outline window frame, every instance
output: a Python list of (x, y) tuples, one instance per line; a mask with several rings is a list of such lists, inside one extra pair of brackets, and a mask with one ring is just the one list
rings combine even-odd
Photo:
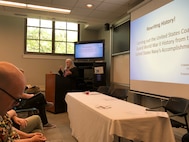
[[(51, 20), (52, 22), (52, 53), (38, 52), (28, 52), (27, 49), (27, 26), (28, 28), (27, 23), (27, 18), (25, 18), (25, 31), (24, 46), (24, 54), (27, 55), (48, 55), (59, 56), (74, 55), (74, 52), (73, 54), (69, 53), (55, 53), (55, 30), (56, 30), (55, 27), (55, 23), (56, 21)], [(77, 37), (77, 41), (79, 41), (80, 37), (80, 24), (75, 23), (78, 25), (77, 35), (78, 33)], [(71, 42), (67, 41), (67, 38), (66, 41), (66, 45), (69, 44), (70, 43), (74, 43), (76, 42)], [(68, 30), (66, 27), (66, 32), (69, 31), (75, 31), (73, 30)], [(41, 20), (46, 20), (44, 19), (38, 19)], [(42, 27), (37, 27), (40, 28), (44, 28)], [(63, 21), (61, 22), (65, 22), (67, 21)], [(67, 50), (67, 46), (66, 46), (66, 50)], [(37, 19), (36, 17), (35, 19)], [(39, 40), (40, 42), (40, 39)]]

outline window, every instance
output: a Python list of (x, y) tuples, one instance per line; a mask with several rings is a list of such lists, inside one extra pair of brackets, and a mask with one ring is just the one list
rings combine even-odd
[(29, 53), (48, 54), (74, 54), (74, 42), (78, 42), (78, 24), (69, 22), (57, 21), (46, 20), (38, 19), (28, 18), (26, 23), (26, 44), (25, 53)]

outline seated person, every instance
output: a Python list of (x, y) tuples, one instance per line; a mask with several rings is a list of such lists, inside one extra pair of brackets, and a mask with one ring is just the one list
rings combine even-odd
[(9, 116), (13, 121), (13, 126), (19, 129), (24, 132), (28, 133), (37, 132), (43, 132), (43, 128), (41, 120), (39, 116), (37, 115), (33, 115), (29, 117), (25, 118), (19, 118), (17, 115), (16, 111), (12, 109), (13, 110), (9, 110), (7, 113)]
[(46, 108), (47, 102), (43, 94), (42, 93), (32, 94), (23, 93), (21, 99), (22, 97), (22, 99), (19, 105), (14, 108), (15, 109), (23, 109), (32, 108), (34, 107), (38, 109), (39, 110), (39, 114), (38, 114), (40, 117), (44, 127), (46, 128), (44, 129), (49, 128), (54, 128), (57, 126), (53, 124), (51, 124), (49, 123), (47, 117), (46, 112)]
[[(22, 97), (22, 100), (18, 106), (13, 109), (22, 109), (33, 108), (37, 108), (39, 110), (39, 114), (38, 114), (40, 117), (42, 121), (43, 125), (46, 128), (44, 129), (51, 128), (55, 128), (56, 126), (56, 125), (49, 123), (46, 115), (46, 107), (50, 105), (52, 106), (53, 104), (51, 102), (47, 102), (45, 98), (44, 94), (43, 94), (40, 92), (33, 92), (37, 94), (33, 94), (23, 93), (21, 99)], [(20, 69), (20, 70), (24, 75), (24, 70)], [(25, 90), (28, 88), (26, 85)]]
[(21, 95), (23, 92), (25, 85), (25, 80), (24, 76), (16, 66), (7, 62), (0, 62), (0, 110), (0, 141), (5, 142), (32, 142), (45, 142), (46, 140), (45, 135), (44, 137), (42, 133), (26, 133), (21, 131), (17, 129), (12, 126), (12, 122), (8, 114), (7, 113), (10, 109), (19, 104)]
[(63, 70), (61, 66), (58, 72), (60, 75), (65, 77), (69, 78), (71, 83), (70, 90), (73, 90), (77, 89), (77, 79), (79, 75), (77, 67), (75, 66), (73, 61), (70, 59), (66, 59), (65, 64), (66, 64), (64, 69)]

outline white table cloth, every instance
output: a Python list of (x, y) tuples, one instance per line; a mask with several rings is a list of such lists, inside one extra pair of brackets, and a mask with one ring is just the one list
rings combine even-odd
[(121, 100), (112, 97), (96, 92), (91, 92), (87, 95), (85, 92), (68, 92), (65, 99), (67, 103), (68, 116), (70, 120), (70, 126), (72, 130), (72, 135), (80, 142), (112, 142), (115, 135), (126, 138), (132, 140), (139, 140), (145, 142), (175, 142), (175, 140), (173, 132), (167, 112), (147, 111), (146, 112), (146, 108), (138, 105)]

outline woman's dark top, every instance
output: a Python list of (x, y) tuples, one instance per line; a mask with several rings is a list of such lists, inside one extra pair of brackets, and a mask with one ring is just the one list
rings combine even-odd
[[(69, 70), (73, 73), (71, 74), (66, 76), (67, 79), (68, 77), (70, 84), (70, 88), (67, 90), (76, 90), (77, 88), (77, 80), (79, 76), (78, 70), (77, 67), (74, 67)], [(64, 72), (60, 69), (58, 72), (61, 76), (64, 76)]]

